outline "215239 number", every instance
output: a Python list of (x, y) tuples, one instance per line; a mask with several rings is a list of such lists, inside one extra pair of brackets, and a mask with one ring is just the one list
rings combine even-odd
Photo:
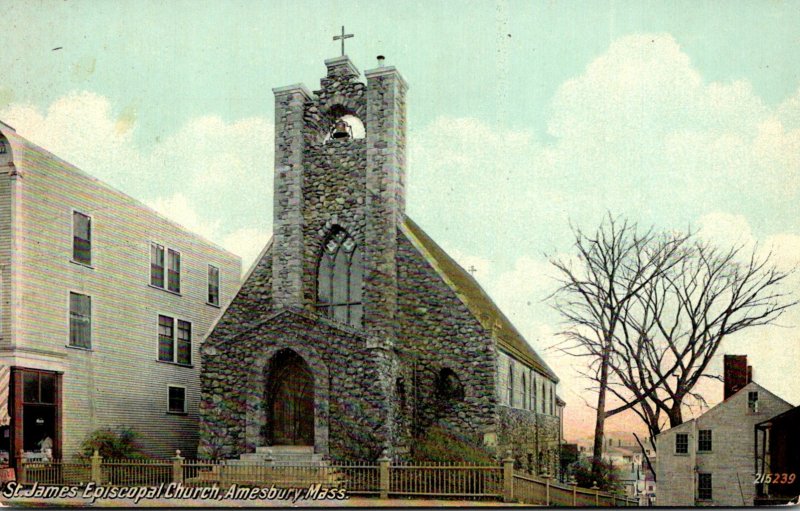
[(754, 484), (761, 484), (765, 483), (772, 484), (793, 484), (796, 479), (796, 473), (773, 473), (775, 474), (767, 473), (763, 474), (761, 473), (757, 473), (755, 479)]

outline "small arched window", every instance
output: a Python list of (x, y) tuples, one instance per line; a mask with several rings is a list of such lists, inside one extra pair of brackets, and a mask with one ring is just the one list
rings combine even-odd
[(529, 408), (529, 399), (527, 381), (526, 376), (524, 373), (522, 376), (522, 383), (523, 397), (522, 408), (525, 409)]
[(323, 247), (319, 262), (317, 278), (317, 308), (321, 313), (338, 321), (358, 328), (362, 327), (362, 317), (363, 313), (362, 296), (363, 266), (361, 252), (354, 239), (341, 228), (336, 228), (327, 239)]
[(396, 380), (396, 389), (399, 401), (400, 401), (400, 406), (401, 410), (406, 410), (407, 402), (405, 386), (405, 382), (403, 377), (398, 377)]
[(514, 407), (514, 372), (513, 361), (509, 361), (508, 386), (507, 391), (508, 389), (508, 402), (510, 407)]

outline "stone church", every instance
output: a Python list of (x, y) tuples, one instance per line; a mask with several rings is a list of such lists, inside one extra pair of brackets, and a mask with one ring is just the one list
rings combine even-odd
[(405, 214), (406, 154), (406, 82), (394, 67), (382, 65), (361, 75), (346, 55), (325, 61), (327, 73), (314, 93), (301, 84), (275, 88), (274, 235), (202, 346), (200, 453), (207, 456), (234, 458), (267, 446), (301, 446), (334, 460), (376, 460), (384, 451), (397, 459), (411, 459), (416, 439), (433, 427), (445, 428), (456, 438), (490, 447), (500, 454), (511, 448), (520, 467), (553, 474), (557, 465), (563, 403), (555, 396), (558, 379), (473, 278)]

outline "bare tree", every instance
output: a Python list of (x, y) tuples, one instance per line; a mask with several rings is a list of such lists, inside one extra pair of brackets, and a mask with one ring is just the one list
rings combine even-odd
[[(797, 302), (782, 286), (793, 271), (780, 271), (771, 261), (771, 254), (759, 257), (757, 247), (748, 253), (741, 247), (724, 251), (696, 240), (680, 263), (645, 285), (626, 313), (627, 320), (615, 345), (617, 358), (612, 366), (620, 384), (612, 392), (625, 401), (639, 386), (656, 388), (639, 402), (636, 411), (648, 427), (651, 438), (660, 433), (668, 420), (670, 428), (682, 424), (684, 410), (691, 407), (692, 401), (706, 406), (704, 397), (693, 390), (702, 378), (719, 378), (708, 373), (708, 367), (726, 337), (747, 328), (771, 324)], [(627, 393), (616, 393), (621, 386)]]
[[(566, 322), (568, 328), (561, 333), (563, 340), (558, 346), (561, 351), (573, 356), (586, 358), (588, 362), (584, 375), (596, 382), (598, 395), (593, 454), (595, 461), (602, 458), (605, 419), (633, 407), (642, 400), (643, 396), (627, 401), (613, 410), (606, 410), (607, 393), (615, 366), (612, 365), (617, 354), (616, 341), (627, 321), (626, 315), (631, 308), (630, 302), (636, 299), (643, 289), (679, 263), (684, 256), (683, 246), (687, 237), (654, 233), (652, 229), (641, 233), (635, 224), (609, 215), (594, 234), (588, 235), (573, 226), (577, 259), (551, 259), (559, 275), (559, 288), (552, 296), (554, 305)], [(642, 389), (640, 393), (647, 395), (647, 389)]]
[[(669, 423), (671, 428), (682, 423), (684, 410), (695, 404), (705, 404), (704, 397), (693, 389), (702, 378), (715, 378), (707, 369), (724, 338), (743, 329), (772, 323), (797, 301), (780, 289), (792, 271), (779, 271), (771, 261), (771, 253), (760, 258), (756, 249), (747, 254), (742, 247), (722, 251), (689, 235), (637, 234), (636, 225), (610, 218), (600, 226), (596, 235), (589, 237), (576, 230), (577, 264), (553, 260), (561, 278), (561, 285), (554, 295), (555, 306), (567, 323), (559, 349), (571, 355), (588, 358), (588, 368), (583, 374), (592, 381), (598, 396), (594, 457), (601, 458), (604, 420), (629, 408), (647, 425), (651, 441)], [(606, 411), (607, 393), (619, 400), (621, 405)]]

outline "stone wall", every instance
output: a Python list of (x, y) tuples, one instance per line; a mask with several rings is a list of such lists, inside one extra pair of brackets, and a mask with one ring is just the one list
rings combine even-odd
[(303, 180), (303, 155), (308, 128), (303, 119), (305, 104), (309, 99), (309, 92), (303, 86), (292, 86), (274, 90), (275, 98), (275, 152), (273, 218), (273, 234), (275, 245), (272, 264), (274, 276), (272, 292), (272, 300), (281, 306), (302, 306), (302, 285), (303, 237), (302, 222), (303, 200), (302, 186)]
[(559, 438), (560, 423), (558, 417), (534, 412), (529, 410), (517, 409), (498, 405), (499, 417), (498, 449), (502, 454), (510, 450), (515, 461), (515, 467), (535, 474), (542, 474), (545, 468), (553, 478), (558, 474), (559, 466)]
[(200, 452), (208, 456), (230, 458), (252, 451), (259, 445), (264, 445), (266, 370), (269, 361), (280, 349), (291, 349), (301, 356), (309, 365), (314, 377), (315, 451), (339, 460), (375, 460), (389, 443), (384, 426), (386, 420), (387, 400), (376, 383), (389, 371), (385, 357), (368, 348), (365, 337), (357, 332), (298, 310), (283, 310), (255, 322), (228, 339), (213, 338), (206, 342), (202, 383), (203, 399), (201, 406), (203, 419)]
[(346, 230), (359, 246), (364, 247), (365, 241), (365, 204), (366, 148), (365, 139), (352, 139), (338, 140), (334, 139), (323, 145), (307, 146), (304, 153), (305, 171), (303, 190), (305, 207), (303, 211), (305, 247), (304, 273), (303, 277), (304, 303), (311, 308), (316, 301), (316, 274), (323, 243), (334, 225), (338, 225)]
[[(466, 437), (489, 438), (496, 434), (495, 351), (491, 338), (451, 289), (403, 234), (398, 235), (398, 350), (400, 354), (403, 378), (409, 397), (399, 420), (406, 434), (414, 431), (421, 433), (433, 424), (447, 424), (457, 433)], [(464, 400), (444, 401), (438, 397), (436, 382), (442, 368), (450, 368), (455, 372), (464, 388)]]

